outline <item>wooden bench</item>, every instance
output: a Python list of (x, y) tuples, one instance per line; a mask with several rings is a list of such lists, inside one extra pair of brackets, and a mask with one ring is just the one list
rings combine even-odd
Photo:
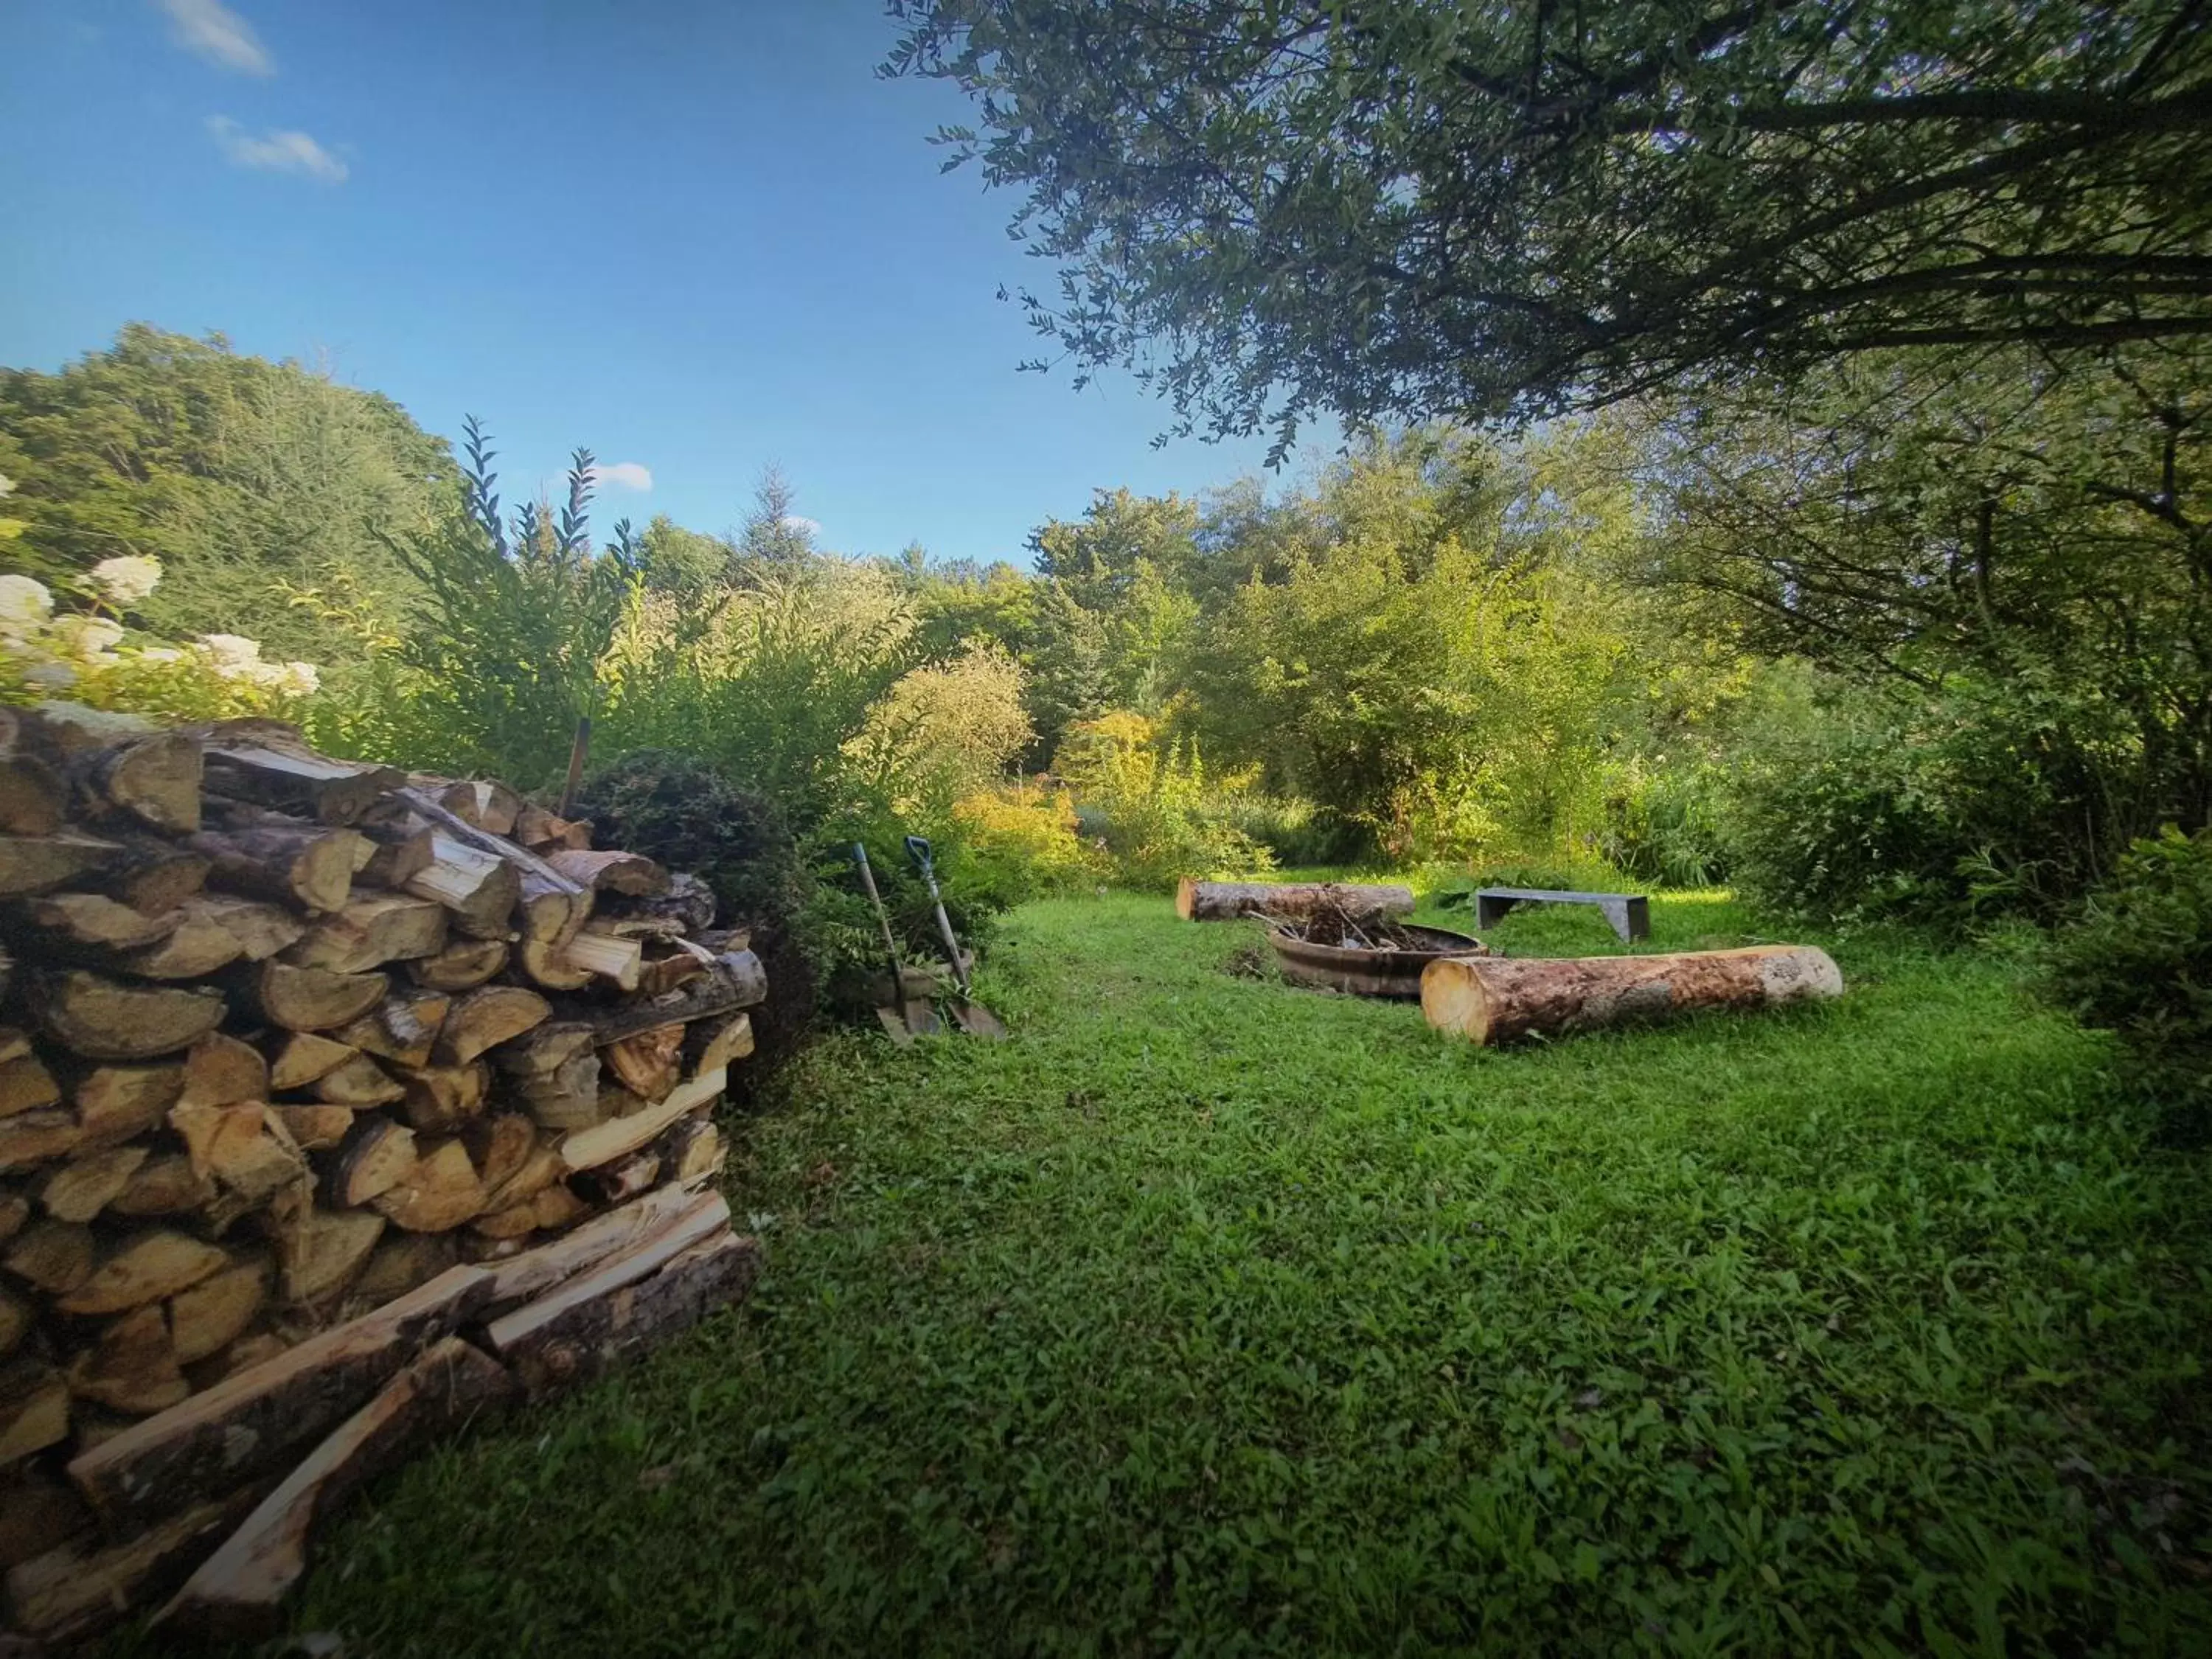
[(1516, 904), (1525, 902), (1570, 903), (1592, 905), (1598, 908), (1624, 943), (1650, 937), (1649, 902), (1645, 896), (1583, 891), (1486, 887), (1476, 893), (1476, 924), (1479, 929), (1492, 927)]

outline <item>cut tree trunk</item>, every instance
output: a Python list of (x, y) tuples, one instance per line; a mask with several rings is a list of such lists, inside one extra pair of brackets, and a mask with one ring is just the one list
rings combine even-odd
[(88, 971), (73, 970), (34, 975), (31, 988), (33, 1004), (43, 1029), (65, 1047), (88, 1059), (125, 1060), (143, 1059), (186, 1048), (220, 1024), (225, 1012), (223, 998), (208, 988), (125, 985)]
[(471, 826), (498, 836), (512, 836), (525, 804), (514, 792), (499, 782), (489, 781), (465, 781), (448, 784), (437, 795), (440, 803)]
[(283, 1300), (294, 1306), (320, 1303), (342, 1291), (368, 1261), (386, 1227), (385, 1218), (369, 1210), (331, 1211), (316, 1208), (307, 1211), (295, 1224), (279, 1231), (277, 1242)]
[[(22, 1111), (0, 1119), (0, 1172), (19, 1169), (68, 1154), (82, 1144), (83, 1132), (76, 1120), (65, 1109), (50, 1109)], [(592, 1075), (596, 1077), (596, 1059)]]
[(113, 965), (120, 971), (136, 977), (163, 981), (181, 981), (204, 979), (244, 956), (246, 948), (229, 929), (210, 917), (195, 902), (187, 903), (179, 926), (159, 942), (118, 956)]
[(68, 793), (65, 783), (53, 769), (34, 756), (21, 754), (0, 755), (0, 831), (13, 835), (41, 836), (53, 833), (62, 823)]
[(29, 1225), (10, 1242), (0, 1262), (9, 1273), (52, 1298), (74, 1290), (89, 1279), (98, 1262), (98, 1243), (87, 1226), (48, 1219)]
[(443, 1232), (462, 1224), (483, 1210), (487, 1196), (464, 1143), (458, 1137), (441, 1140), (419, 1142), (416, 1161), (396, 1184), (371, 1200), (372, 1206), (394, 1224), (408, 1231)]
[(1196, 881), (1187, 878), (1179, 883), (1176, 901), (1177, 915), (1192, 921), (1237, 920), (1253, 910), (1284, 919), (1306, 919), (1324, 908), (1335, 908), (1352, 915), (1410, 914), (1416, 902), (1411, 888), (1393, 884), (1361, 884), (1324, 883), (1286, 884)]
[(617, 927), (635, 921), (653, 921), (678, 935), (698, 935), (713, 927), (717, 905), (713, 890), (702, 878), (689, 872), (671, 872), (666, 890), (658, 895), (633, 896), (611, 893), (602, 896), (599, 908)]
[(121, 1242), (75, 1290), (56, 1298), (54, 1305), (61, 1312), (78, 1316), (119, 1314), (173, 1295), (222, 1270), (230, 1260), (222, 1250), (177, 1231), (158, 1229), (134, 1235)]
[(474, 988), (494, 978), (507, 966), (510, 949), (505, 941), (465, 939), (451, 940), (444, 951), (434, 957), (409, 962), (406, 969), (417, 984), (453, 994)]
[(490, 1068), (483, 1061), (471, 1061), (463, 1065), (410, 1068), (402, 1079), (405, 1094), (401, 1109), (409, 1125), (419, 1133), (451, 1133), (483, 1112), (489, 1096)]
[(211, 872), (211, 860), (199, 853), (145, 833), (120, 836), (118, 852), (101, 869), (94, 884), (99, 890), (148, 915), (164, 915), (175, 909), (186, 899), (201, 891)]
[(114, 842), (64, 831), (46, 836), (0, 837), (0, 897), (15, 897), (46, 892), (77, 880), (115, 861), (123, 849)]
[(1711, 1009), (1755, 1009), (1842, 994), (1842, 976), (1827, 954), (1814, 947), (1768, 945), (1707, 952), (1567, 959), (1446, 957), (1431, 963), (1421, 977), (1423, 1013), (1433, 1029), (1493, 1046), (1534, 1036), (1556, 1036)]
[(65, 892), (33, 899), (27, 908), (30, 921), (48, 937), (26, 941), (26, 948), (43, 947), (68, 954), (131, 950), (155, 944), (175, 930), (185, 917), (182, 909), (150, 916), (116, 899), (99, 894)]
[(270, 1087), (283, 1091), (305, 1087), (353, 1057), (356, 1051), (348, 1044), (313, 1032), (288, 1032), (278, 1036), (270, 1056)]
[(627, 993), (639, 990), (642, 968), (642, 944), (635, 939), (624, 939), (599, 931), (587, 925), (571, 939), (561, 955), (561, 964), (610, 981), (618, 990)]
[(276, 1358), (217, 1384), (77, 1456), (68, 1474), (113, 1536), (185, 1507), (200, 1492), (228, 1491), (282, 1467), (299, 1448), (327, 1432), (423, 1349), (475, 1316), (491, 1294), (493, 1275), (475, 1267), (457, 1267), (366, 1316), (309, 1339)]
[(230, 933), (246, 960), (258, 963), (274, 956), (295, 944), (307, 932), (306, 923), (279, 906), (222, 894), (206, 894), (190, 900), (184, 908), (185, 915), (196, 916)]
[(238, 1262), (170, 1298), (167, 1313), (178, 1364), (191, 1364), (222, 1350), (243, 1334), (268, 1299), (270, 1265), (264, 1256)]
[(577, 1007), (570, 1011), (571, 1017), (591, 1024), (597, 1045), (604, 1046), (655, 1028), (727, 1013), (763, 1002), (766, 995), (766, 975), (757, 957), (749, 951), (727, 952), (717, 957), (707, 971), (675, 989), (653, 998), (635, 998), (605, 1007)]
[(334, 760), (316, 753), (295, 728), (275, 720), (252, 719), (222, 721), (199, 730), (206, 750), (208, 785), (228, 794), (282, 810), (300, 809), (326, 824), (350, 824), (386, 793), (405, 785), (405, 775), (396, 769)]
[(650, 1103), (665, 1100), (682, 1077), (681, 1053), (687, 1027), (678, 1023), (638, 1033), (607, 1045), (602, 1051), (602, 1061), (622, 1085)]
[(137, 1171), (152, 1152), (150, 1147), (142, 1144), (117, 1146), (75, 1157), (49, 1174), (40, 1190), (40, 1201), (46, 1212), (58, 1221), (88, 1223), (125, 1192)]
[(724, 1067), (754, 1053), (755, 1043), (750, 1013), (742, 1012), (721, 1019), (703, 1019), (687, 1026), (684, 1052), (684, 1072), (687, 1077)]
[(108, 1206), (112, 1213), (134, 1218), (146, 1218), (191, 1214), (210, 1205), (217, 1195), (211, 1176), (196, 1168), (187, 1153), (160, 1153), (142, 1164), (118, 1197)]
[(341, 910), (316, 925), (285, 956), (292, 964), (342, 973), (367, 972), (394, 961), (434, 957), (444, 948), (447, 936), (447, 912), (439, 903), (403, 894), (362, 892), (346, 902)]
[(487, 986), (457, 1000), (446, 1020), (436, 1047), (436, 1058), (441, 1065), (459, 1066), (471, 1062), (497, 1046), (507, 1043), (544, 1024), (550, 1016), (551, 1007), (543, 996), (519, 986)]
[(70, 1432), (70, 1400), (67, 1383), (58, 1370), (41, 1360), (21, 1357), (0, 1365), (0, 1468), (7, 1468), (27, 1455), (64, 1440)]
[(566, 878), (582, 887), (635, 897), (649, 897), (666, 892), (669, 884), (668, 872), (654, 860), (635, 854), (615, 850), (587, 851), (562, 849), (546, 854), (547, 862)]
[(274, 1103), (268, 1109), (304, 1153), (325, 1151), (340, 1146), (351, 1129), (356, 1109), (339, 1103)]
[(146, 1416), (175, 1406), (191, 1392), (179, 1364), (162, 1307), (157, 1304), (143, 1306), (104, 1327), (93, 1345), (71, 1358), (64, 1371), (71, 1395), (133, 1416)]
[(33, 1054), (0, 1062), (0, 1116), (53, 1106), (61, 1099), (60, 1085), (43, 1061)]
[(503, 941), (513, 930), (513, 912), (521, 896), (520, 872), (515, 864), (475, 845), (433, 831), (434, 860), (404, 884), (408, 893), (440, 904), (451, 913), (455, 929), (468, 937)]
[(190, 847), (210, 861), (209, 878), (219, 884), (258, 897), (273, 898), (318, 912), (335, 912), (348, 903), (354, 874), (373, 854), (373, 847), (354, 830), (283, 822), (264, 822), (235, 830), (204, 831), (191, 839)]
[(332, 1202), (348, 1207), (363, 1205), (392, 1188), (410, 1171), (416, 1159), (413, 1131), (378, 1113), (364, 1112), (357, 1115), (350, 1133), (327, 1164), (325, 1188)]
[(91, 1067), (76, 1077), (70, 1093), (85, 1146), (98, 1146), (126, 1141), (155, 1128), (180, 1096), (184, 1083), (184, 1069), (180, 1061), (151, 1065), (106, 1065)]
[(453, 1007), (453, 1000), (445, 993), (422, 989), (397, 992), (360, 1018), (336, 1032), (337, 1039), (361, 1050), (410, 1068), (428, 1064)]
[(240, 1040), (217, 1030), (204, 1037), (186, 1054), (183, 1064), (183, 1085), (175, 1104), (191, 1106), (228, 1106), (241, 1103), (266, 1101), (271, 1085), (269, 1065), (258, 1051)]
[(154, 1626), (174, 1628), (208, 1639), (238, 1642), (261, 1640), (282, 1627), (283, 1601), (305, 1572), (311, 1535), (361, 1484), (394, 1466), (426, 1438), (446, 1432), (509, 1399), (514, 1381), (496, 1360), (455, 1336), (429, 1347), (308, 1454), (256, 1508), (155, 1618)]
[(385, 1071), (369, 1056), (356, 1052), (351, 1058), (319, 1078), (310, 1086), (319, 1100), (324, 1103), (362, 1109), (393, 1103), (404, 1097), (405, 1085)]
[(388, 992), (389, 978), (380, 972), (343, 973), (318, 968), (301, 967), (274, 960), (261, 963), (237, 982), (243, 1000), (270, 1024), (295, 1031), (324, 1032), (349, 1024), (374, 1006)]
[(360, 831), (374, 844), (368, 861), (356, 872), (356, 879), (364, 884), (386, 889), (406, 888), (414, 878), (429, 866), (436, 858), (434, 833), (429, 827), (413, 820), (398, 824), (363, 824)]
[(80, 788), (106, 804), (131, 813), (158, 830), (186, 835), (200, 829), (204, 758), (198, 744), (186, 732), (171, 730), (118, 744), (87, 758), (79, 775)]

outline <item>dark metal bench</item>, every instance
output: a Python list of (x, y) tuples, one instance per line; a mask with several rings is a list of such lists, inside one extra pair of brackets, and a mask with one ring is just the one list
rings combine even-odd
[(1479, 929), (1492, 926), (1516, 904), (1524, 902), (1576, 903), (1597, 906), (1624, 943), (1650, 937), (1649, 902), (1645, 896), (1581, 891), (1486, 887), (1476, 893), (1476, 923)]

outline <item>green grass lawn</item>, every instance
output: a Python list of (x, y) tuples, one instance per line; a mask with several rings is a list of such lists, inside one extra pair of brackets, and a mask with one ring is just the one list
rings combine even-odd
[[(1257, 928), (1178, 924), (1164, 898), (1040, 903), (1013, 916), (981, 987), (1018, 1033), (1003, 1047), (947, 1038), (899, 1053), (872, 1030), (823, 1042), (788, 1075), (785, 1103), (740, 1125), (729, 1190), (770, 1253), (756, 1297), (618, 1379), (426, 1455), (325, 1540), (297, 1626), (343, 1631), (353, 1655), (1421, 1652), (2206, 1651), (2212, 1644), (2203, 1336), (2212, 1320), (2203, 1164), (2150, 1151), (2109, 1091), (2106, 1049), (2031, 1003), (2005, 962), (1864, 937), (1832, 946), (1851, 988), (1842, 1004), (1492, 1054), (1435, 1039), (1414, 1008), (1310, 994), (1228, 971)], [(1751, 923), (1729, 904), (1691, 896), (1655, 904), (1656, 948), (1745, 942)], [(1593, 913), (1536, 912), (1495, 935), (1540, 954), (1610, 945)]]

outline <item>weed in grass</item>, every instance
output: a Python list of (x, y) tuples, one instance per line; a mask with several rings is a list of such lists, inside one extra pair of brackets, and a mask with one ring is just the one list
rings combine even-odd
[[(1867, 933), (1830, 943), (1853, 988), (1839, 1004), (1488, 1053), (1433, 1039), (1413, 1006), (1305, 995), (1221, 970), (1257, 929), (1178, 924), (1163, 899), (1042, 903), (1016, 914), (979, 990), (1017, 1029), (1008, 1045), (937, 1040), (902, 1053), (867, 1031), (821, 1043), (785, 1079), (783, 1103), (743, 1124), (732, 1200), (765, 1235), (770, 1266), (755, 1297), (625, 1376), (417, 1462), (327, 1542), (298, 1619), (377, 1656), (773, 1653), (2196, 1652), (2212, 1645), (2203, 1335), (2212, 1308), (2204, 1164), (2154, 1153), (2108, 1085), (2108, 1048), (2024, 998), (2016, 965)], [(1734, 906), (1700, 896), (1654, 903), (1654, 950), (1744, 940), (1757, 930)], [(1508, 950), (1621, 948), (1589, 912), (1528, 909), (1494, 931)]]

